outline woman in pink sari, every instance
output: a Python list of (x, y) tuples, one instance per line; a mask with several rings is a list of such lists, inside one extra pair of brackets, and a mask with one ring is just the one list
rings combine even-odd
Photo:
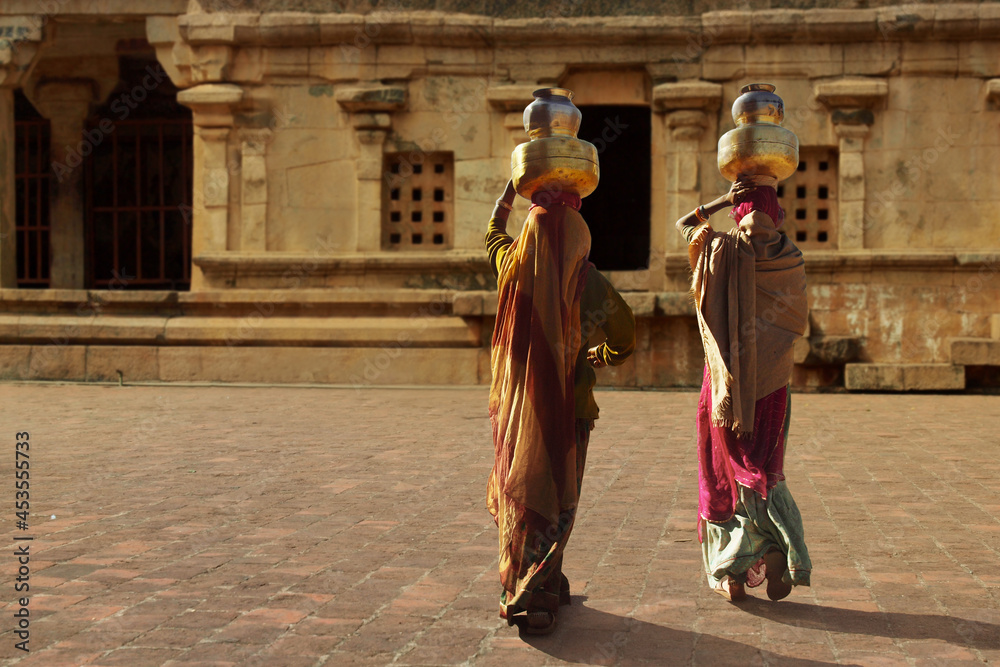
[[(811, 566), (803, 535), (801, 516), (784, 481), (783, 464), (790, 409), (788, 389), (792, 368), (792, 343), (805, 332), (807, 313), (803, 256), (788, 237), (778, 231), (785, 217), (772, 186), (737, 181), (726, 195), (696, 209), (676, 222), (688, 242), (689, 258), (693, 272), (692, 290), (706, 357), (703, 386), (697, 414), (697, 438), (699, 462), (699, 534), (706, 574), (712, 588), (731, 601), (746, 599), (746, 589), (767, 581), (767, 596), (774, 601), (786, 597), (794, 585), (809, 585)], [(706, 223), (712, 214), (732, 204), (736, 228), (719, 233)]]

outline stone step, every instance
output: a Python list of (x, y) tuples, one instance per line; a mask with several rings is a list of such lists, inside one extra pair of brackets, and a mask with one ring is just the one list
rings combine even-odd
[(965, 388), (965, 366), (948, 364), (896, 364), (874, 363), (847, 363), (845, 367), (845, 388), (849, 391), (927, 391), (960, 390)]
[(953, 338), (951, 342), (951, 357), (953, 363), (970, 366), (1000, 366), (1000, 340), (972, 338)]
[(489, 351), (476, 348), (421, 348), (401, 346), (341, 347), (273, 347), (183, 346), (165, 347), (141, 345), (0, 345), (0, 380), (49, 380), (111, 382), (197, 382), (347, 385), (357, 387), (384, 385), (464, 385), (489, 383)]
[(256, 312), (242, 317), (152, 316), (99, 315), (91, 317), (0, 313), (0, 343), (26, 343), (42, 345), (102, 344), (193, 345), (222, 345), (233, 346), (276, 345), (335, 347), (373, 347), (399, 345), (410, 347), (477, 347), (481, 345), (480, 324), (453, 315), (436, 315), (401, 317), (358, 317), (264, 316)]

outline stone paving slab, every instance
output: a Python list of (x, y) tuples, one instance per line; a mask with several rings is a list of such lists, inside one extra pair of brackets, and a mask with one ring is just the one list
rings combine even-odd
[[(564, 563), (574, 594), (554, 636), (522, 637), (497, 616), (496, 530), (483, 504), (492, 457), (485, 389), (350, 389), (2, 384), (0, 414), (7, 451), (0, 455), (0, 522), (5, 556), (0, 561), (0, 661), (21, 665), (502, 665), (519, 664), (674, 665), (939, 665), (1000, 663), (1000, 396), (795, 394), (786, 474), (803, 515), (814, 566), (813, 585), (776, 604), (759, 597), (736, 607), (711, 592), (704, 581), (695, 529), (697, 483), (693, 442), (694, 392), (600, 392), (602, 416), (592, 437), (579, 520)], [(15, 649), (17, 546), (30, 544), (30, 653)], [(30, 527), (25, 532), (15, 527), (15, 432), (30, 432)]]

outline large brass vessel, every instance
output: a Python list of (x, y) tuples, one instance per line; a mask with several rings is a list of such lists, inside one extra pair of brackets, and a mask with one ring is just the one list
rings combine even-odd
[(524, 127), (531, 140), (516, 147), (511, 156), (512, 181), (518, 194), (529, 199), (538, 192), (571, 193), (585, 198), (596, 189), (600, 174), (597, 150), (594, 145), (577, 137), (582, 116), (581, 112), (572, 102), (572, 91), (560, 88), (548, 88), (534, 91), (535, 100), (525, 108), (523, 117)]
[(783, 100), (774, 93), (775, 85), (758, 83), (744, 86), (740, 95), (733, 104), (732, 115), (737, 127), (723, 135), (718, 142), (718, 167), (723, 176), (730, 181), (745, 179), (772, 184), (787, 178), (795, 172), (798, 166), (798, 139), (793, 132), (780, 126), (784, 118)]

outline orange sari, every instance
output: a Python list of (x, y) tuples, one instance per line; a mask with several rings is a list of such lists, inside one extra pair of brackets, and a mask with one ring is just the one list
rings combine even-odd
[(561, 597), (568, 598), (568, 586), (561, 572), (562, 553), (574, 523), (589, 432), (589, 420), (578, 424), (575, 413), (574, 368), (581, 348), (580, 297), (589, 267), (590, 232), (581, 216), (571, 207), (558, 203), (532, 207), (522, 232), (502, 260), (498, 280), (498, 311), (492, 344), (492, 381), (489, 406), (495, 449), (495, 463), (489, 479), (487, 504), (499, 527), (500, 577), (504, 588), (500, 613), (509, 620), (518, 611), (541, 609), (556, 612)]

